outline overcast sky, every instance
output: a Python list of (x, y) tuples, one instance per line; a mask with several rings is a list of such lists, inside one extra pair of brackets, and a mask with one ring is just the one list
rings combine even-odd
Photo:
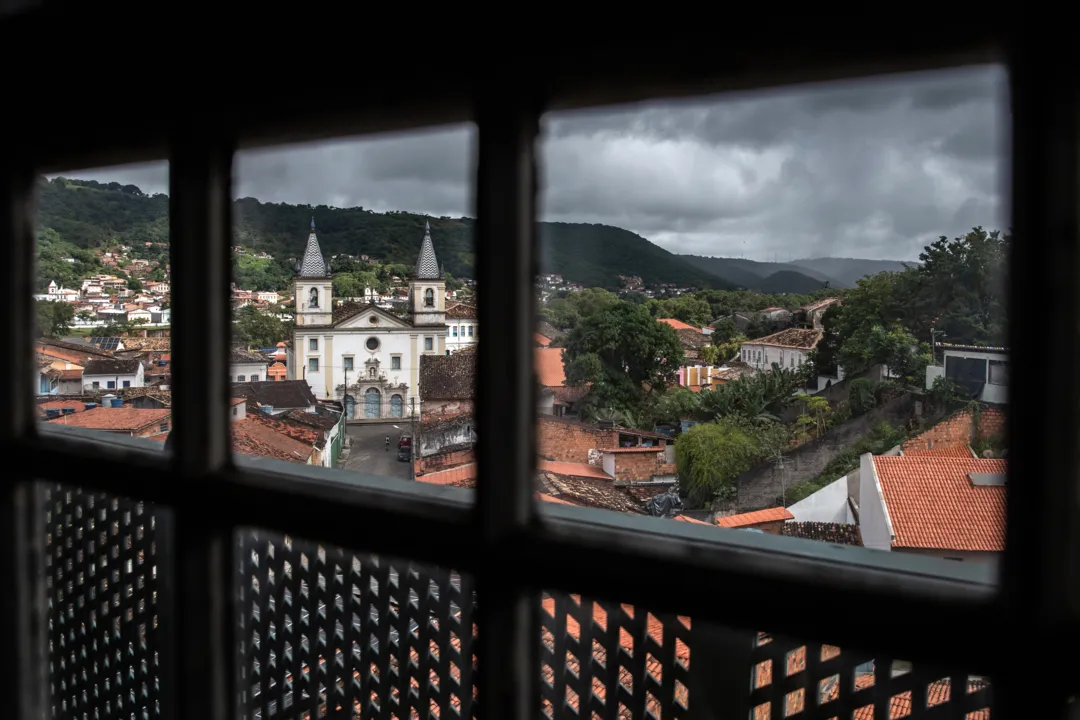
[[(544, 122), (542, 219), (610, 224), (629, 229), (674, 252), (771, 260), (826, 256), (915, 259), (923, 245), (941, 235), (954, 236), (977, 224), (991, 228), (1007, 227), (1007, 86), (1004, 72), (996, 67), (969, 69), (672, 103), (668, 102), (550, 116)], [(422, 212), (437, 216), (474, 215), (470, 190), (475, 136), (470, 126), (421, 133), (242, 153), (238, 158), (237, 194), (267, 201)], [(146, 192), (168, 192), (164, 164), (72, 173), (76, 177), (137, 184)]]

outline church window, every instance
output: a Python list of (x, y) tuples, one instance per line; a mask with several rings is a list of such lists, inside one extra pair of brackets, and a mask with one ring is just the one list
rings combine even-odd
[(309, 340), (309, 351), (316, 352), (318, 351), (318, 339), (313, 338)]
[(309, 295), (309, 307), (314, 308), (319, 308), (319, 293), (317, 288), (311, 288)]
[(424, 307), (434, 307), (434, 293), (433, 289), (429, 288), (424, 291)]
[(366, 346), (369, 351), (374, 351), (378, 349), (380, 344), (378, 338), (374, 337), (369, 337), (366, 342)]
[(355, 359), (351, 356), (343, 356), (343, 369), (347, 371), (353, 371), (353, 361)]
[(395, 355), (391, 357), (391, 370), (401, 370), (401, 355)]
[(433, 350), (433, 337), (424, 337), (424, 347), (425, 351), (429, 351)]
[(310, 358), (308, 368), (309, 372), (319, 372), (319, 362), (318, 358)]

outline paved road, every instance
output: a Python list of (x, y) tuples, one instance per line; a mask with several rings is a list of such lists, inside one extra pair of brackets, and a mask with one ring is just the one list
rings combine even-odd
[[(407, 420), (403, 423), (397, 423), (397, 429), (391, 424), (353, 425), (346, 426), (351, 443), (350, 454), (341, 465), (341, 469), (411, 480), (410, 463), (398, 461), (396, 444), (400, 434), (408, 432), (409, 425)], [(384, 439), (388, 434), (391, 438), (391, 446), (389, 451), (384, 449)]]

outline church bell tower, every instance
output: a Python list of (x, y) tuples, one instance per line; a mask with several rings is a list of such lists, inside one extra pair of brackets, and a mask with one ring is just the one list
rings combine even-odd
[(315, 222), (313, 217), (311, 223), (311, 230), (302, 260), (295, 265), (294, 294), (296, 326), (310, 326), (331, 325), (333, 316), (331, 267), (327, 259), (322, 256), (315, 230)]
[(415, 268), (409, 284), (409, 314), (411, 323), (415, 326), (439, 326), (445, 333), (445, 282), (435, 254), (430, 232), (430, 225), (426, 222), (425, 233)]

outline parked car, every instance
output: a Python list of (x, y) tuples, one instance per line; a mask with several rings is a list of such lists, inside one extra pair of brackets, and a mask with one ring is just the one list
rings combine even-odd
[(412, 440), (411, 436), (402, 434), (399, 438), (398, 443), (398, 448), (407, 447), (411, 448)]
[(407, 462), (411, 461), (412, 457), (411, 447), (403, 446), (399, 447), (397, 457), (398, 461)]

